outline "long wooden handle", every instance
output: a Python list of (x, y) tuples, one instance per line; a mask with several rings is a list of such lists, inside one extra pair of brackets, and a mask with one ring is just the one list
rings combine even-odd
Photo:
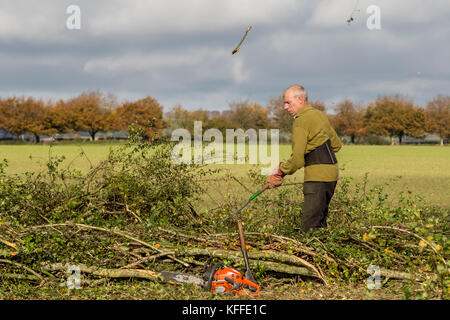
[(241, 220), (239, 220), (237, 221), (238, 227), (240, 240), (241, 248), (243, 255), (246, 269), (245, 274), (245, 275), (249, 280), (254, 281), (254, 279), (249, 266), (248, 255), (247, 256), (246, 245), (244, 235), (244, 233)]
[[(246, 247), (244, 235), (243, 228), (241, 220), (238, 220), (237, 222), (238, 226), (240, 241), (242, 251), (244, 254), (245, 257), (246, 255)], [(244, 260), (246, 260), (245, 258), (244, 256)], [(247, 260), (246, 263), (247, 265)]]

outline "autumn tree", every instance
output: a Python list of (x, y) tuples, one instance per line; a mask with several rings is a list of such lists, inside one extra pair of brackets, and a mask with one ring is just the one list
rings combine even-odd
[(18, 135), (26, 133), (30, 133), (34, 135), (36, 143), (40, 142), (40, 136), (46, 134), (50, 134), (56, 131), (52, 126), (50, 115), (51, 106), (50, 102), (45, 102), (41, 100), (36, 100), (31, 97), (13, 97), (0, 101), (0, 127), (7, 131)]
[(55, 128), (57, 132), (62, 133), (67, 132), (74, 131), (76, 126), (75, 121), (76, 123), (76, 115), (73, 111), (74, 111), (72, 107), (71, 109), (68, 103), (62, 99), (59, 99), (55, 104), (53, 108), (50, 113), (50, 120), (53, 128)]
[(398, 137), (400, 145), (404, 136), (407, 135), (414, 137), (420, 137), (425, 133), (426, 117), (424, 110), (415, 107), (412, 101), (398, 95), (391, 97), (379, 97), (374, 103), (370, 103), (366, 110), (364, 117), (364, 123), (370, 133), (389, 136), (391, 139), (391, 144), (394, 144), (394, 138)]
[(101, 131), (108, 131), (111, 127), (111, 108), (109, 98), (99, 91), (95, 91), (93, 92), (83, 92), (78, 96), (65, 101), (61, 100), (57, 102), (51, 116), (55, 128), (60, 132), (88, 131), (92, 141), (94, 141), (97, 133)]
[(161, 134), (164, 125), (163, 114), (163, 106), (161, 106), (157, 100), (149, 96), (133, 102), (125, 102), (114, 110), (113, 119), (114, 117), (114, 127), (121, 130), (128, 130), (129, 126), (133, 124), (137, 130), (139, 128), (143, 129), (145, 139), (150, 139)]
[(336, 105), (334, 109), (335, 113), (331, 118), (331, 123), (337, 134), (343, 136), (349, 136), (351, 140), (351, 143), (355, 143), (355, 139), (356, 137), (364, 135), (365, 131), (362, 111), (358, 108), (355, 105), (350, 99), (345, 99)]
[(231, 111), (230, 119), (232, 123), (236, 128), (249, 129), (257, 129), (268, 128), (270, 124), (269, 113), (267, 109), (260, 105), (256, 103), (251, 103), (247, 100), (240, 102), (233, 102), (228, 105)]
[(427, 126), (428, 132), (438, 134), (440, 138), (440, 145), (442, 146), (444, 143), (444, 138), (450, 138), (450, 96), (446, 95), (439, 95), (428, 103), (426, 107), (426, 112), (428, 121)]

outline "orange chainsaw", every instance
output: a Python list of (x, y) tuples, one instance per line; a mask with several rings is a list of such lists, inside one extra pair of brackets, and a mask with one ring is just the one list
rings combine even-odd
[(183, 283), (189, 283), (202, 286), (206, 291), (221, 293), (230, 291), (236, 294), (258, 295), (260, 290), (259, 286), (255, 281), (250, 270), (241, 220), (238, 220), (239, 235), (246, 268), (245, 276), (237, 270), (226, 266), (222, 263), (216, 263), (209, 267), (205, 266), (206, 271), (205, 271), (203, 276), (199, 276), (190, 274), (167, 271), (158, 272), (159, 276), (163, 278), (166, 281), (173, 281)]

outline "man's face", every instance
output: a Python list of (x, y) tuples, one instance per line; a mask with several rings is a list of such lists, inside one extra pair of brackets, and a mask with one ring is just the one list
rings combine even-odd
[(300, 96), (296, 96), (289, 90), (285, 92), (284, 97), (284, 108), (291, 116), (295, 116), (300, 109), (306, 104), (304, 98)]

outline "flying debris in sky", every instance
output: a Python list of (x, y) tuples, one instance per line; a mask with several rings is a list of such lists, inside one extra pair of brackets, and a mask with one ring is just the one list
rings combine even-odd
[(357, 1), (353, 10), (351, 14), (349, 19), (346, 20), (348, 21), (346, 21), (349, 26), (350, 24), (350, 23), (354, 21), (354, 17), (352, 16), (357, 12), (361, 12), (359, 11), (361, 10), (357, 9), (359, 2), (359, 0), (357, 0)]
[(232, 50), (232, 55), (233, 55), (238, 52), (239, 52), (241, 44), (242, 44), (246, 37), (248, 33), (252, 28), (253, 27), (249, 26), (246, 31), (244, 35), (239, 43), (233, 51)]

